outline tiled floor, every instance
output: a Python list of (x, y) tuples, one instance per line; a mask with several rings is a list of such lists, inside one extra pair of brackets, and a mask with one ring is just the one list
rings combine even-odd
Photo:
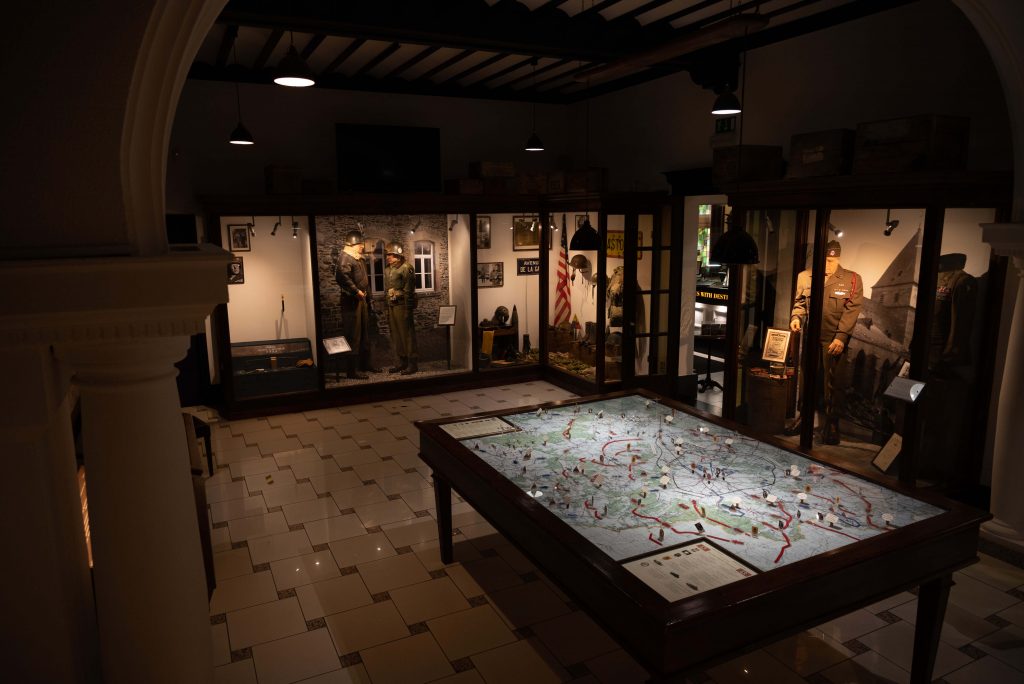
[[(453, 505), (456, 563), (446, 567), (440, 562), (429, 469), (416, 457), (418, 439), (413, 420), (519, 406), (564, 398), (569, 394), (544, 382), (529, 383), (219, 424), (212, 431), (218, 471), (207, 481), (218, 584), (210, 607), (217, 682), (304, 683), (308, 684), (449, 682), (453, 684), (566, 682), (616, 684), (645, 681), (646, 673), (605, 633), (463, 501)], [(695, 682), (802, 682), (844, 684), (850, 682), (908, 682), (916, 597), (903, 593), (694, 676)], [(935, 674), (949, 684), (1024, 682), (1024, 571), (984, 555), (981, 562), (956, 575)]]

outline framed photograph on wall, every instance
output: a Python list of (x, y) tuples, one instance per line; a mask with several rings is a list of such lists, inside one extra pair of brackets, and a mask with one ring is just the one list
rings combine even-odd
[(503, 287), (503, 262), (478, 262), (476, 283), (478, 288), (499, 287)]
[(231, 260), (227, 265), (227, 284), (245, 284), (243, 258), (240, 256), (233, 256)]
[(476, 216), (476, 249), (491, 249), (491, 216)]
[(248, 225), (239, 225), (235, 226), (229, 226), (229, 237), (230, 251), (237, 252), (251, 251), (251, 245), (249, 229)]
[(538, 250), (540, 246), (541, 226), (537, 216), (515, 216), (513, 219), (513, 251), (523, 251)]

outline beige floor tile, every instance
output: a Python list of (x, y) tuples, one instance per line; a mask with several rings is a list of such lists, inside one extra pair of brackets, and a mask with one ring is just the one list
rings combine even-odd
[[(343, 451), (339, 448), (332, 451), (332, 457), (341, 468), (350, 468), (359, 465), (365, 465), (382, 462), (380, 456), (372, 449), (362, 449), (349, 440), (352, 445), (351, 447), (346, 443)], [(364, 480), (367, 478), (360, 478)]]
[(431, 518), (413, 518), (396, 523), (392, 523), (382, 526), (383, 531), (394, 547), (410, 546), (439, 538), (437, 522)]
[(371, 594), (375, 594), (416, 583), (430, 581), (430, 576), (415, 554), (408, 553), (360, 564), (357, 566), (364, 583)]
[(354, 466), (354, 470), (363, 481), (374, 480), (379, 480), (404, 474), (404, 472), (400, 466), (393, 461), (381, 461), (379, 462), (358, 464)]
[(804, 677), (830, 667), (852, 657), (854, 653), (821, 632), (812, 633), (805, 631), (767, 646), (764, 650), (777, 659), (784, 665)]
[(787, 668), (762, 650), (757, 650), (707, 670), (707, 672), (717, 684), (751, 684), (752, 682), (778, 684), (804, 684), (803, 678)]
[(330, 635), (326, 629), (315, 630), (254, 646), (252, 652), (259, 684), (288, 684), (342, 668), (334, 648)]
[(352, 666), (303, 680), (300, 684), (371, 684), (371, 680), (365, 669), (364, 665), (360, 663)]
[[(422, 543), (414, 544), (411, 547), (429, 572), (442, 569), (448, 567), (440, 559), (439, 543), (436, 539)], [(463, 539), (460, 534), (453, 537), (453, 558), (455, 563), (461, 563), (481, 558), (479, 551), (469, 542)]]
[(388, 502), (388, 498), (376, 484), (362, 485), (347, 489), (332, 491), (331, 495), (339, 509), (348, 509), (380, 503)]
[(951, 684), (1024, 684), (1024, 672), (1015, 669), (990, 656), (986, 656), (944, 676), (943, 680)]
[[(401, 473), (403, 474), (377, 479), (377, 483), (385, 493), (389, 495), (398, 494), (405, 492), (426, 489), (433, 491), (431, 484), (424, 479), (419, 473)], [(396, 467), (402, 468), (392, 460), (391, 463), (395, 463)]]
[(554, 684), (563, 680), (564, 670), (555, 662), (550, 662), (548, 653), (540, 654), (534, 642), (526, 641), (518, 641), (471, 656), (473, 663), (488, 684), (515, 684), (526, 682), (533, 684)]
[(211, 544), (213, 552), (222, 552), (232, 549), (232, 544), (228, 527), (224, 527), (211, 530)]
[(317, 494), (309, 483), (293, 483), (289, 484), (283, 484), (264, 487), (262, 491), (262, 495), (268, 507), (273, 508), (304, 501), (312, 500), (317, 498)]
[[(214, 460), (217, 465), (224, 466), (230, 466), (242, 463), (248, 461), (261, 459), (262, 455), (257, 446), (244, 446), (242, 447), (227, 449), (215, 449), (215, 456)], [(240, 476), (232, 472), (232, 477)]]
[[(911, 667), (914, 636), (914, 627), (905, 621), (901, 621), (865, 635), (858, 640), (904, 670), (909, 671)], [(940, 641), (933, 673), (933, 678), (940, 678), (945, 674), (961, 667), (971, 661), (970, 657)]]
[(281, 591), (303, 585), (321, 581), (339, 576), (340, 572), (330, 552), (325, 550), (319, 552), (272, 562), (271, 569), (277, 590)]
[(306, 535), (304, 529), (290, 532), (252, 539), (248, 543), (250, 555), (254, 565), (266, 563), (311, 553), (313, 550)]
[(396, 552), (383, 533), (376, 533), (330, 542), (329, 547), (339, 567), (349, 567), (374, 560), (396, 555)]
[(409, 636), (409, 630), (391, 601), (385, 601), (353, 609), (345, 612), (329, 615), (325, 618), (338, 654), (343, 655)]
[(209, 486), (206, 487), (206, 499), (208, 504), (212, 504), (237, 499), (241, 499), (247, 497), (249, 493), (244, 482), (229, 482), (224, 484)]
[(213, 555), (215, 576), (218, 582), (235, 577), (252, 573), (253, 569), (250, 556), (247, 548), (240, 548), (214, 553)]
[(302, 447), (294, 449), (275, 453), (273, 457), (281, 468), (290, 467), (298, 463), (310, 461), (315, 462), (321, 460), (321, 456), (317, 449), (310, 447)]
[(619, 648), (617, 644), (592, 620), (582, 612), (576, 611), (532, 626), (533, 631), (562, 663), (566, 665), (582, 662)]
[(910, 684), (910, 674), (873, 651), (868, 651), (852, 659), (841, 663), (822, 672), (821, 676), (834, 684)]
[(270, 456), (283, 451), (296, 450), (303, 447), (300, 441), (294, 437), (283, 436), (279, 439), (261, 441), (257, 444), (262, 454)]
[(246, 477), (252, 475), (262, 474), (276, 471), (279, 469), (276, 461), (272, 458), (259, 458), (230, 463), (230, 471), (233, 478)]
[(864, 610), (874, 615), (915, 599), (914, 595), (908, 592), (900, 592), (895, 595), (865, 607)]
[(282, 510), (289, 525), (294, 525), (339, 516), (340, 512), (333, 500), (327, 497), (285, 505)]
[(467, 503), (460, 504), (452, 505), (452, 520), (453, 528), (460, 528), (475, 525), (482, 523), (486, 523), (486, 520)]
[(283, 514), (279, 512), (273, 512), (268, 514), (228, 521), (228, 528), (232, 542), (237, 542), (259, 537), (278, 534), (288, 531), (288, 526)]
[(373, 600), (362, 581), (361, 576), (356, 573), (297, 587), (296, 592), (304, 616), (308, 620), (350, 610), (354, 608), (371, 604)]
[(353, 470), (344, 472), (335, 472), (324, 475), (314, 475), (309, 478), (310, 483), (318, 494), (354, 488), (362, 486), (362, 482)]
[(246, 659), (230, 664), (216, 667), (214, 671), (214, 680), (215, 684), (257, 684), (256, 675), (252, 659)]
[(233, 499), (210, 504), (210, 519), (214, 524), (231, 520), (256, 516), (266, 513), (267, 509), (262, 496), (256, 495), (238, 499)]
[(471, 525), (461, 526), (458, 529), (469, 539), (473, 540), (474, 545), (478, 546), (482, 550), (489, 549), (493, 549), (500, 545), (507, 543), (496, 529), (488, 523), (484, 522)]
[[(1000, 630), (972, 644), (1006, 664), (1024, 673), (1024, 629), (1011, 625)], [(940, 672), (937, 663), (936, 670), (936, 676), (943, 676), (947, 670)]]
[(231, 663), (230, 643), (229, 645), (226, 622), (213, 625), (211, 625), (211, 635), (213, 651), (213, 665), (218, 666)]
[(1019, 602), (1016, 598), (979, 580), (959, 573), (950, 592), (949, 599), (950, 603), (956, 604), (976, 615), (983, 618), (1007, 608)]
[(858, 610), (823, 624), (815, 628), (833, 639), (842, 643), (861, 636), (877, 629), (884, 627), (887, 623), (866, 610)]
[(363, 650), (360, 654), (364, 665), (374, 684), (418, 684), (453, 674), (454, 670), (430, 633), (423, 633)]
[(516, 638), (489, 604), (427, 621), (428, 627), (449, 659), (454, 660), (483, 652), (516, 641)]
[(486, 684), (476, 669), (464, 671), (451, 676), (436, 680), (434, 684)]
[(228, 632), (232, 649), (237, 650), (258, 644), (305, 632), (307, 628), (296, 597), (289, 598), (227, 613)]
[(494, 547), (499, 555), (516, 573), (523, 574), (536, 571), (537, 569), (527, 557), (517, 549), (508, 543)]
[(285, 438), (283, 431), (278, 428), (269, 427), (269, 424), (265, 424), (258, 429), (250, 430), (244, 430), (243, 434), (246, 444), (251, 445), (278, 441)]
[(368, 421), (359, 421), (354, 423), (350, 423), (342, 426), (336, 426), (335, 429), (342, 437), (350, 437), (354, 439), (362, 438), (366, 438), (376, 433), (378, 429)]
[(389, 595), (408, 625), (471, 608), (469, 604), (450, 578), (445, 577), (389, 590)]
[(1024, 627), (1024, 603), (1019, 603), (1014, 606), (998, 613), (999, 616), (1020, 627)]
[(467, 570), (464, 563), (454, 563), (443, 567), (445, 572), (452, 580), (466, 598), (472, 598), (484, 595), (485, 591), (476, 580), (472, 574)]
[(524, 583), (522, 579), (500, 556), (491, 556), (463, 563), (464, 568), (480, 587), (487, 593), (494, 592)]
[(1018, 567), (981, 553), (979, 562), (966, 568), (961, 572), (1003, 591), (1012, 589), (1024, 584), (1024, 569)]
[(262, 492), (263, 488), (273, 487), (279, 485), (295, 485), (295, 478), (290, 470), (278, 470), (276, 471), (254, 475), (250, 475), (245, 478), (245, 483), (250, 492)]
[(649, 681), (649, 674), (642, 666), (625, 651), (620, 649), (597, 657), (586, 662), (587, 668), (604, 684), (643, 684)]
[[(998, 627), (990, 622), (979, 617), (958, 604), (948, 602), (941, 636), (941, 640), (954, 648), (960, 648), (965, 645), (982, 638), (996, 631)], [(915, 600), (894, 608), (891, 612), (912, 625), (916, 624), (918, 602)]]
[(338, 540), (359, 536), (366, 534), (365, 529), (356, 515), (350, 514), (346, 515), (338, 515), (324, 519), (310, 521), (303, 524), (311, 544), (315, 546)]
[(545, 621), (572, 612), (545, 583), (538, 580), (490, 593), (489, 598), (494, 607), (510, 626), (514, 629)]
[[(417, 451), (413, 449), (406, 451), (397, 452), (389, 448), (390, 454), (395, 462), (399, 464), (404, 469), (414, 468), (423, 464), (423, 461), (420, 459)], [(405, 439), (396, 443), (408, 443)]]
[(434, 491), (432, 486), (427, 488), (411, 491), (402, 492), (401, 497), (412, 510), (419, 511), (433, 509), (435, 505)]
[(204, 485), (208, 492), (215, 487), (227, 485), (232, 483), (232, 478), (229, 467), (216, 467), (216, 472), (205, 480)]
[(272, 575), (267, 572), (260, 572), (219, 581), (210, 602), (210, 615), (232, 611), (277, 600), (277, 594)]
[(305, 461), (292, 464), (291, 469), (296, 478), (301, 479), (307, 479), (316, 476), (322, 476), (332, 474), (338, 474), (340, 469), (336, 462), (332, 459), (318, 459), (316, 460)]
[(415, 518), (415, 513), (400, 499), (362, 506), (355, 506), (354, 511), (366, 527), (377, 526), (408, 519)]

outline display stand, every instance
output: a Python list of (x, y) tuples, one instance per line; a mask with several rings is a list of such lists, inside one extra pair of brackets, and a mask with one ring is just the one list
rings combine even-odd
[(696, 339), (705, 341), (707, 358), (705, 377), (700, 379), (697, 384), (699, 393), (704, 393), (713, 388), (724, 390), (723, 386), (712, 378), (711, 373), (711, 351), (712, 343), (716, 341), (725, 341), (725, 335), (697, 335)]
[(447, 369), (451, 371), (451, 330), (456, 321), (457, 305), (451, 305), (449, 306), (442, 306), (439, 308), (437, 325), (446, 329), (446, 347)]

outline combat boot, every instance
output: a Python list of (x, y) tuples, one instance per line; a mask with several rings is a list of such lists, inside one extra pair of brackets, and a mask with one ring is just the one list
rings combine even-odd
[(406, 376), (407, 375), (412, 375), (418, 372), (418, 368), (417, 361), (414, 359), (408, 361), (408, 364), (406, 368), (400, 372), (400, 375)]
[(404, 370), (408, 367), (408, 361), (407, 357), (400, 357), (399, 364), (389, 369), (389, 373), (398, 373)]

